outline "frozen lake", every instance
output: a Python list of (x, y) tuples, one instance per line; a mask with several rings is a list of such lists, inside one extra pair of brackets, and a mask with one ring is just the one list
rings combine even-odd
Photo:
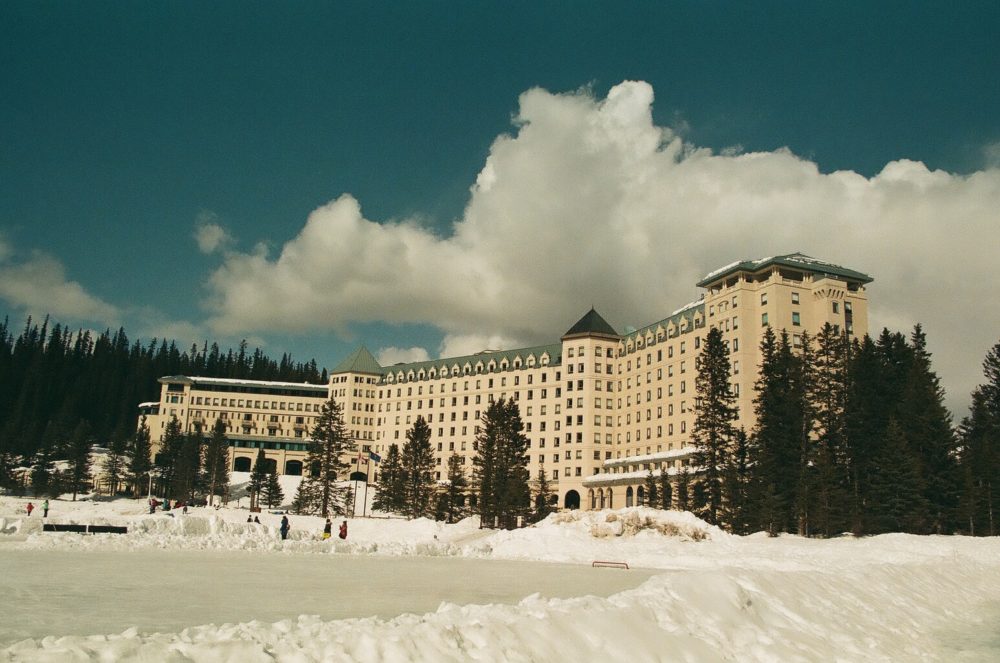
[(389, 618), (405, 613), (434, 612), (443, 601), (458, 604), (516, 603), (534, 592), (553, 599), (587, 595), (606, 596), (638, 586), (655, 572), (650, 570), (595, 569), (582, 565), (467, 559), (451, 557), (391, 557), (315, 554), (269, 554), (211, 551), (116, 551), (0, 550), (0, 595), (5, 596), (5, 608), (0, 616), (0, 647), (22, 639), (56, 635), (114, 634), (136, 626), (140, 632), (177, 632), (189, 626), (259, 621), (272, 622), (312, 613), (326, 620), (374, 616)]

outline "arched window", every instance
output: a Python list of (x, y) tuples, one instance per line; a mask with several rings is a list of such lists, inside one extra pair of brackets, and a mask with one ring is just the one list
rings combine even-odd
[(277, 464), (276, 459), (270, 458), (264, 458), (263, 463), (263, 468), (265, 473), (277, 473)]
[(574, 490), (569, 490), (566, 494), (564, 498), (564, 507), (568, 509), (580, 509), (580, 496), (578, 492)]
[(636, 506), (643, 506), (645, 503), (644, 496), (645, 492), (643, 486), (639, 486), (636, 491)]
[(625, 498), (626, 502), (624, 506), (629, 507), (633, 506), (633, 490), (630, 485), (626, 490)]
[(612, 509), (614, 508), (613, 503), (613, 489), (609, 488), (607, 494), (607, 508)]
[(233, 471), (238, 472), (251, 472), (251, 459), (248, 457), (236, 457), (234, 460)]
[(285, 475), (294, 476), (301, 476), (303, 471), (303, 465), (302, 461), (294, 460), (286, 461), (285, 470)]

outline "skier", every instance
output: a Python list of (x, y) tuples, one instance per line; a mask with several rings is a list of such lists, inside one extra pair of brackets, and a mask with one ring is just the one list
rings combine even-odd
[(30, 502), (26, 505), (27, 516), (30, 517), (32, 512), (34, 508), (34, 505)]
[(324, 540), (331, 538), (331, 534), (332, 526), (331, 520), (327, 517), (324, 527), (322, 538)]
[(346, 540), (347, 536), (347, 522), (346, 520), (342, 522), (339, 528), (339, 538)]
[(47, 498), (43, 503), (43, 518), (47, 518), (49, 509), (49, 502)]
[(283, 516), (281, 522), (280, 527), (280, 531), (282, 540), (286, 540), (290, 525), (287, 516)]

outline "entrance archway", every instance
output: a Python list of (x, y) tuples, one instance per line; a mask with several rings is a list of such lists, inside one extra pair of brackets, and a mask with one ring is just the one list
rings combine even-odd
[(574, 490), (569, 490), (564, 497), (564, 508), (571, 509), (580, 509), (580, 496), (578, 492)]
[(302, 461), (294, 460), (286, 461), (285, 470), (285, 474), (291, 476), (301, 476), (303, 471), (303, 465)]
[(237, 457), (234, 459), (233, 472), (251, 472), (251, 459), (248, 457)]

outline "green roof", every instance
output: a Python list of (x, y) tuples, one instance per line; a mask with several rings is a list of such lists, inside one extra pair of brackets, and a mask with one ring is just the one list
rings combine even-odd
[(544, 345), (518, 349), (498, 351), (487, 351), (465, 356), (438, 359), (419, 362), (401, 363), (382, 369), (385, 374), (402, 372), (406, 374), (411, 371), (418, 376), (423, 369), (425, 376), (429, 375), (430, 369), (435, 369), (438, 377), (443, 369), (449, 370), (452, 366), (457, 365), (461, 366), (467, 363), (474, 365), (480, 361), (487, 365), (493, 360), (499, 368), (504, 359), (507, 359), (508, 370), (512, 370), (515, 357), (521, 357), (523, 363), (529, 355), (534, 355), (537, 359), (545, 354), (549, 355), (549, 366), (556, 366), (561, 363), (562, 343)]
[(386, 371), (363, 345), (361, 346), (335, 367), (330, 374), (347, 373), (364, 373), (377, 375), (381, 375)]
[(629, 340), (635, 341), (644, 337), (649, 332), (655, 331), (657, 327), (661, 327), (666, 331), (672, 322), (678, 329), (685, 318), (689, 323), (688, 331), (695, 329), (695, 317), (700, 312), (704, 316), (704, 302), (699, 300), (691, 303), (677, 310), (670, 316), (659, 321), (652, 323), (634, 331), (629, 332), (624, 335), (623, 340), (626, 344)]
[(756, 272), (775, 265), (797, 269), (816, 274), (827, 275), (860, 282), (864, 284), (872, 282), (873, 278), (863, 273), (830, 263), (799, 253), (765, 258), (756, 260), (745, 260), (736, 262), (714, 271), (705, 276), (697, 285), (702, 288), (727, 277), (736, 272)]
[(565, 333), (563, 338), (581, 336), (597, 335), (602, 336), (610, 336), (618, 339), (619, 335), (614, 328), (599, 315), (593, 307), (587, 314), (586, 314)]

